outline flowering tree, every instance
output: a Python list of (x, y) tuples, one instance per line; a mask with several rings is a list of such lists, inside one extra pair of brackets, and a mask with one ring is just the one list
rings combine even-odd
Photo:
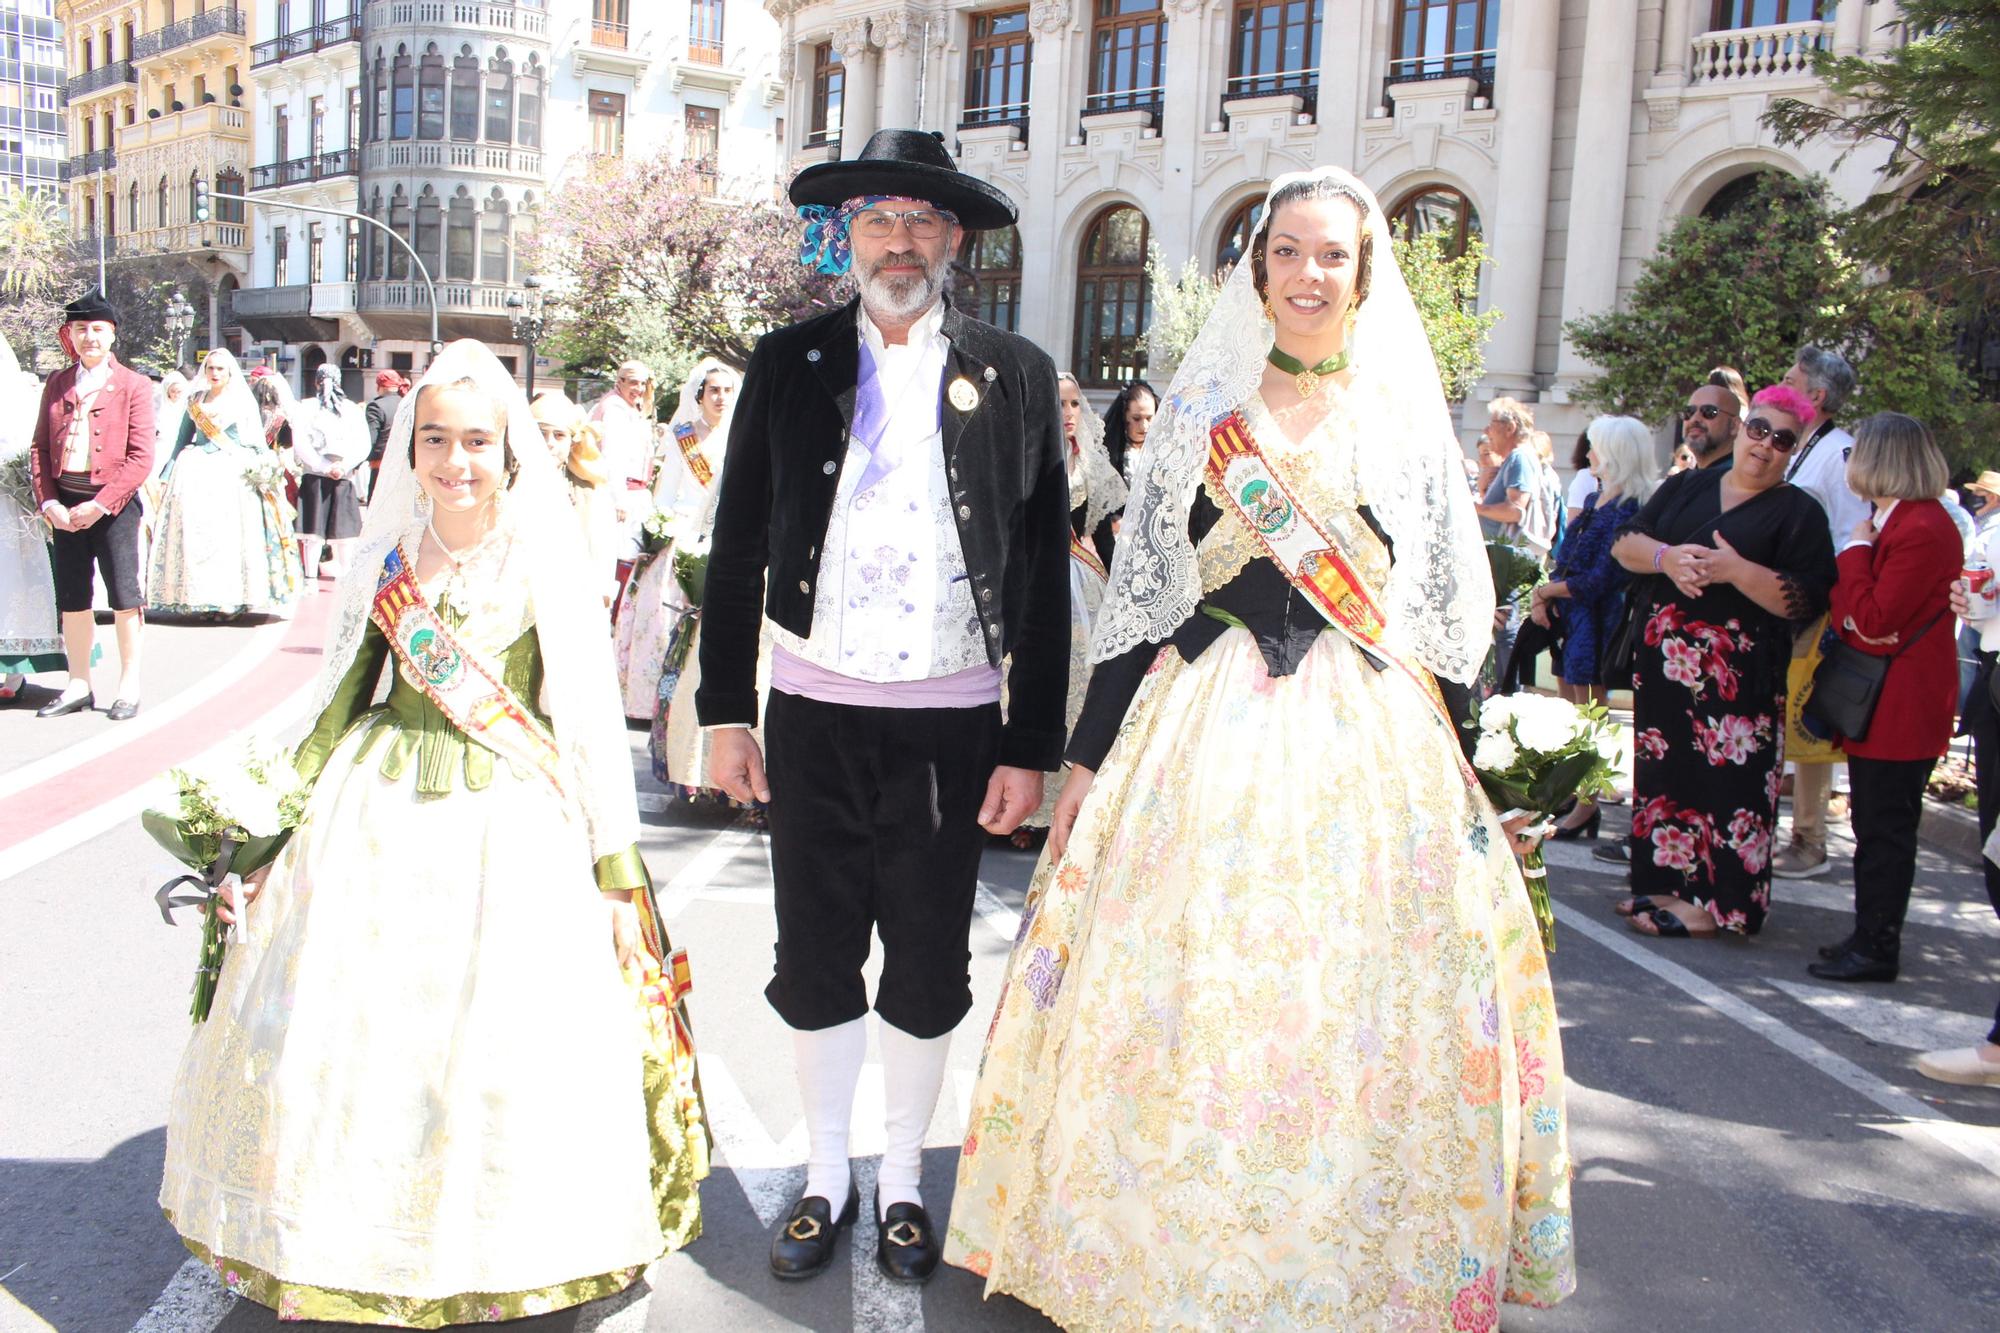
[(801, 225), (790, 210), (760, 190), (751, 198), (722, 198), (713, 193), (714, 177), (664, 152), (647, 159), (596, 158), (550, 198), (527, 257), (547, 286), (554, 324), (548, 345), (574, 370), (607, 368), (628, 357), (639, 357), (665, 378), (686, 371), (701, 354), (741, 367), (760, 334), (833, 304), (835, 281), (809, 272), (797, 259)]
[(81, 276), (73, 239), (52, 194), (0, 185), (0, 332), (14, 348), (21, 366), (32, 369), (60, 365), (61, 359), (55, 336), (63, 305), (75, 295)]

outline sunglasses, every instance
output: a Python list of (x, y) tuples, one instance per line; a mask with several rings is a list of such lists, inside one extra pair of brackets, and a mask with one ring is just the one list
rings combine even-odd
[(948, 216), (941, 211), (920, 209), (898, 212), (869, 208), (855, 214), (850, 225), (854, 232), (872, 239), (886, 239), (894, 234), (899, 221), (913, 239), (922, 240), (935, 239), (943, 234), (948, 224)]
[(1785, 453), (1791, 452), (1799, 442), (1799, 436), (1792, 430), (1774, 429), (1765, 418), (1753, 418), (1744, 423), (1744, 432), (1752, 442), (1763, 442), (1768, 438), (1773, 448)]
[(1679, 410), (1682, 421), (1690, 420), (1698, 413), (1704, 421), (1712, 421), (1721, 416), (1727, 415), (1733, 417), (1734, 413), (1726, 413), (1719, 406), (1712, 404), (1685, 405)]

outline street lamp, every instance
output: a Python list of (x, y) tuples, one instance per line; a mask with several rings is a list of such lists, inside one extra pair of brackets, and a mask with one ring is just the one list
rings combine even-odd
[(522, 281), (528, 293), (510, 292), (503, 302), (510, 313), (511, 330), (516, 341), (525, 346), (527, 358), (526, 391), (531, 401), (534, 394), (535, 360), (535, 347), (545, 325), (542, 295), (538, 278), (530, 276)]
[(177, 287), (172, 293), (166, 308), (167, 331), (172, 342), (177, 370), (185, 362), (186, 342), (192, 330), (196, 311)]

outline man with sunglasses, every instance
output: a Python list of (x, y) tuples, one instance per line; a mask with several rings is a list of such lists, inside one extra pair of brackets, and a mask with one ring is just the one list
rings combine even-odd
[(1698, 467), (1728, 468), (1733, 458), (1733, 449), (1741, 419), (1740, 401), (1727, 388), (1710, 383), (1699, 386), (1690, 395), (1681, 412), (1684, 441), (1693, 453)]
[[(1070, 648), (1068, 487), (1055, 366), (1030, 342), (965, 316), (944, 294), (962, 232), (1012, 225), (1016, 208), (995, 186), (957, 172), (938, 135), (885, 129), (855, 159), (811, 165), (788, 191), (808, 224), (801, 259), (825, 273), (848, 275), (857, 294), (846, 306), (764, 336), (745, 370), (724, 465), (704, 599), (697, 714), (710, 733), (710, 780), (737, 799), (768, 801), (778, 943), (767, 998), (789, 1027), (810, 1142), (806, 1189), (772, 1240), (770, 1267), (782, 1279), (823, 1272), (861, 1203), (849, 1164), (848, 1125), (867, 1047), (865, 966), (873, 932), (882, 940), (876, 1035), (882, 1061), (886, 1145), (874, 1198), (878, 1267), (893, 1280), (922, 1282), (939, 1263), (942, 1239), (919, 1194), (922, 1149), (946, 1069), (950, 1034), (970, 1008), (969, 931), (985, 835), (1009, 833), (1041, 803), (1042, 774), (1060, 765)], [(763, 734), (769, 761), (754, 739), (760, 626), (768, 618), (775, 645)]]
[[(1800, 425), (1804, 437), (1792, 453), (1785, 480), (1812, 495), (1827, 512), (1830, 531), (1838, 538), (1852, 531), (1871, 507), (1851, 490), (1845, 473), (1854, 438), (1833, 419), (1856, 389), (1857, 379), (1851, 364), (1838, 351), (1807, 345), (1799, 348), (1781, 383), (1798, 391), (1815, 406), (1814, 417)], [(1796, 758), (1790, 843), (1773, 857), (1772, 874), (1787, 879), (1807, 878), (1823, 873), (1827, 865), (1827, 822), (1837, 754), (1797, 733), (1789, 738), (1788, 752)], [(1804, 663), (1825, 629), (1824, 618), (1803, 630), (1795, 657)], [(1793, 692), (1800, 690), (1802, 669), (1794, 672)]]

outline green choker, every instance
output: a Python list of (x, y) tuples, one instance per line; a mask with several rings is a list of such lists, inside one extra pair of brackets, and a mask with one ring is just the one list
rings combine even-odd
[(1301, 398), (1309, 398), (1315, 393), (1323, 378), (1336, 374), (1347, 368), (1350, 358), (1349, 353), (1345, 350), (1309, 368), (1300, 360), (1284, 352), (1274, 345), (1267, 355), (1268, 363), (1293, 376), (1295, 387)]

